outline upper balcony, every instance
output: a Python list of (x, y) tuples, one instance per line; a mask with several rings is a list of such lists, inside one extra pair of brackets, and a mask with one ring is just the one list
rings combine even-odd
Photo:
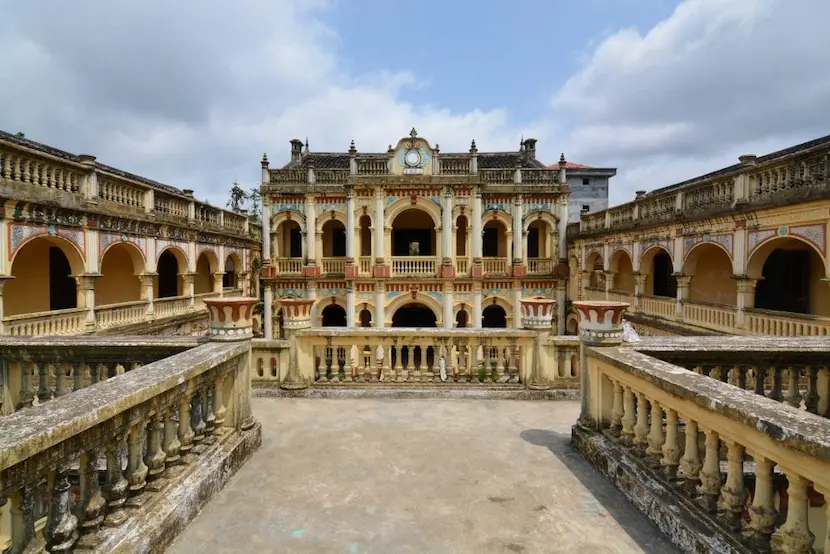
[(705, 175), (649, 192), (638, 191), (635, 200), (594, 213), (582, 213), (580, 222), (568, 225), (567, 233), (569, 240), (581, 236), (593, 236), (631, 230), (747, 212), (760, 209), (830, 197), (830, 136), (828, 136), (759, 157), (752, 155), (741, 156), (739, 163)]

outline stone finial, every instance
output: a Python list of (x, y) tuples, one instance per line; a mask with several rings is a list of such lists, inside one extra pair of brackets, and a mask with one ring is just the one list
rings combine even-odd
[(528, 329), (535, 330), (550, 330), (554, 316), (556, 307), (556, 300), (542, 297), (524, 298), (520, 299), (522, 315), (522, 326)]
[(643, 198), (646, 196), (647, 192), (646, 190), (637, 190), (639, 191), (635, 191), (635, 200), (638, 200)]
[(560, 156), (559, 163), (560, 167), (562, 167), (566, 165), (566, 159), (563, 152)]
[(311, 308), (315, 301), (314, 299), (291, 298), (280, 298), (279, 303), (283, 312), (283, 329), (290, 330), (303, 329), (311, 326)]
[(79, 154), (78, 159), (81, 164), (88, 166), (94, 166), (96, 162), (96, 156), (89, 154)]
[(747, 154), (739, 156), (739, 163), (742, 165), (754, 165), (756, 162), (757, 156), (753, 154)]
[(410, 134), (410, 137), (414, 139), (415, 138), (419, 135), (418, 134), (414, 126), (412, 128), (409, 134)]
[(352, 139), (350, 142), (350, 146), (348, 151), (350, 155), (353, 155), (357, 153), (356, 147), (355, 145), (355, 141)]
[(261, 164), (263, 168), (268, 168), (269, 164), (268, 158), (266, 153), (263, 153)]
[(440, 148), (438, 143), (437, 142), (434, 149), (434, 153), (438, 154), (440, 152)]
[(579, 323), (579, 335), (583, 343), (594, 346), (619, 346), (622, 342), (622, 323), (623, 317), (630, 304), (621, 302), (605, 301), (575, 301), (571, 303), (577, 312)]
[(253, 338), (253, 308), (258, 302), (258, 298), (244, 297), (204, 298), (204, 302), (208, 309), (210, 334), (212, 340), (221, 341), (234, 341), (245, 340)]
[(309, 146), (309, 142), (308, 137), (306, 137), (304, 145), (304, 154), (308, 154), (310, 150)]
[[(473, 154), (477, 153), (478, 149), (477, 151), (476, 143), (475, 139), (472, 139), (470, 149), (470, 153)], [(437, 149), (437, 144), (436, 147)]]
[(388, 147), (387, 152), (390, 153), (394, 152), (394, 150), (391, 144), (389, 144)]

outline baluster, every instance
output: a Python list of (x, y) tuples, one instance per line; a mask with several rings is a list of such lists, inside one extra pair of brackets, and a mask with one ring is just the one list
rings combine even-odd
[(659, 467), (662, 454), (662, 449), (665, 438), (663, 432), (663, 412), (662, 408), (658, 402), (650, 400), (651, 410), (651, 428), (647, 438), (648, 446), (645, 453), (648, 457), (648, 464), (653, 467)]
[(87, 548), (96, 545), (99, 541), (88, 536), (97, 532), (103, 522), (106, 503), (100, 488), (98, 474), (98, 464), (99, 452), (98, 448), (93, 448), (81, 455), (80, 468), (80, 504), (78, 515), (82, 522), (80, 528), (80, 535), (85, 536), (81, 540), (82, 545)]
[(382, 361), (381, 375), (380, 380), (386, 380), (395, 381), (395, 375), (391, 368), (391, 360), (393, 352), (393, 346), (389, 345), (391, 346), (385, 347), (385, 355)]
[(215, 415), (213, 411), (213, 396), (214, 386), (211, 384), (204, 384), (202, 387), (202, 412), (205, 425), (205, 437), (204, 444), (213, 444), (215, 441), (214, 437), (215, 427)]
[(185, 456), (191, 451), (193, 439), (195, 435), (191, 427), (190, 398), (186, 394), (179, 397), (178, 428), (178, 438), (180, 443), (179, 452), (183, 462), (187, 463)]
[(216, 377), (214, 385), (214, 406), (215, 428), (215, 433), (221, 436), (226, 430), (224, 426), (226, 411), (227, 411), (224, 402), (224, 386), (226, 375), (223, 374)]
[(84, 379), (87, 366), (86, 362), (78, 362), (71, 365), (73, 373), (73, 391), (77, 391), (85, 387), (85, 381)]
[(818, 392), (818, 368), (809, 366), (804, 369), (808, 376), (808, 388), (804, 397), (804, 401), (806, 409), (809, 413), (818, 414), (819, 402), (820, 398)]
[(717, 502), (720, 491), (721, 478), (719, 462), (719, 435), (714, 431), (705, 429), (705, 456), (702, 468), (699, 474), (700, 485), (699, 490), (700, 493), (699, 500), (702, 506), (709, 511), (714, 513), (717, 508)]
[(772, 388), (770, 393), (769, 398), (779, 402), (783, 401), (782, 386), (782, 371), (774, 367), (771, 367), (769, 371), (771, 372), (772, 376)]
[(786, 398), (786, 403), (796, 408), (800, 408), (802, 397), (800, 391), (800, 385), (799, 381), (800, 377), (800, 368), (791, 365), (788, 369), (788, 392)]
[(132, 426), (129, 433), (128, 440), (128, 462), (126, 470), (127, 481), (129, 485), (128, 492), (130, 499), (128, 503), (132, 506), (140, 505), (140, 502), (131, 502), (133, 497), (138, 497), (144, 490), (146, 486), (146, 480), (148, 473), (148, 468), (145, 464), (142, 458), (143, 450), (143, 432), (144, 425), (140, 423)]
[(373, 361), (375, 356), (370, 347), (364, 345), (364, 347), (360, 349), (360, 357), (363, 373), (363, 382), (369, 382), (373, 381), (372, 372), (375, 367)]
[(611, 413), (611, 419), (609, 431), (614, 437), (619, 437), (621, 433), (622, 423), (622, 419), (624, 415), (623, 402), (623, 387), (619, 381), (612, 380), (613, 388), (613, 405)]
[(202, 407), (201, 392), (198, 388), (193, 395), (191, 402), (191, 415), (190, 424), (194, 434), (192, 441), (193, 447), (191, 451), (196, 454), (200, 454), (204, 449), (201, 444), (205, 437), (205, 424), (202, 418)]
[(648, 410), (647, 401), (643, 393), (637, 391), (636, 395), (637, 399), (637, 421), (634, 430), (634, 438), (632, 442), (634, 448), (635, 454), (641, 456), (645, 454), (645, 450), (648, 443), (649, 426), (648, 421)]
[(50, 385), (50, 375), (54, 374), (53, 366), (50, 362), (45, 364), (39, 364), (38, 368), (39, 372), (39, 383), (37, 395), (40, 404), (52, 399), (52, 391)]
[(177, 408), (171, 407), (164, 411), (163, 438), (162, 449), (165, 455), (164, 463), (168, 467), (178, 464), (181, 459), (179, 454), (181, 445), (177, 435), (178, 431), (178, 423), (176, 415), (173, 411)]
[(326, 350), (325, 346), (319, 346), (315, 348), (317, 355), (317, 380), (323, 383), (328, 382), (327, 367), (327, 357)]
[(70, 506), (70, 484), (68, 478), (70, 467), (69, 463), (64, 462), (59, 465), (54, 474), (54, 484), (52, 488), (48, 515), (46, 525), (43, 530), (43, 534), (46, 541), (48, 552), (70, 552), (78, 536), (77, 531), (78, 521), (76, 516), (71, 513)]
[(634, 428), (636, 420), (635, 397), (634, 393), (630, 387), (625, 386), (623, 396), (623, 415), (621, 419), (621, 441), (624, 445), (629, 446), (633, 445), (633, 441), (635, 434)]
[(675, 480), (677, 476), (677, 470), (681, 454), (678, 439), (678, 415), (676, 411), (672, 409), (666, 409), (666, 434), (665, 441), (662, 448), (662, 458), (660, 461), (669, 480)]
[(420, 357), (418, 372), (422, 380), (429, 382), (432, 380), (432, 375), (430, 371), (428, 371), (428, 362), (427, 358), (428, 350), (428, 346), (422, 344), (418, 346)]
[(396, 382), (401, 382), (406, 380), (406, 375), (404, 375), (403, 360), (403, 346), (399, 345), (395, 345), (396, 357), (394, 365), (395, 379)]
[(54, 372), (55, 381), (54, 398), (57, 398), (66, 394), (67, 394), (66, 385), (66, 371), (61, 362), (51, 365), (51, 367)]
[(507, 377), (505, 374), (505, 365), (504, 361), (505, 355), (505, 349), (502, 345), (496, 348), (496, 368), (497, 382), (503, 383), (507, 381)]
[(28, 547), (35, 535), (35, 520), (34, 509), (35, 497), (38, 491), (38, 485), (27, 485), (21, 489), (14, 491), (9, 495), (12, 536), (12, 542), (11, 553), (17, 553), (22, 552)]
[(407, 363), (406, 368), (407, 380), (414, 382), (419, 382), (419, 377), (415, 371), (415, 357), (414, 355), (415, 351), (414, 346), (410, 345), (406, 345), (407, 353)]
[(691, 496), (695, 494), (700, 478), (699, 478), (702, 467), (699, 450), (698, 437), (699, 432), (697, 422), (685, 418), (685, 444), (684, 453), (680, 463), (680, 472), (685, 484), (684, 487), (687, 494)]
[(17, 410), (27, 407), (32, 407), (35, 395), (33, 388), (32, 387), (33, 375), (33, 371), (36, 370), (36, 364), (23, 361), (20, 362), (21, 377), (20, 398), (17, 408)]
[(123, 509), (127, 496), (129, 484), (122, 474), (122, 456), (124, 452), (123, 437), (119, 436), (109, 440), (106, 447), (106, 478), (103, 490), (107, 503), (107, 514), (103, 524), (108, 527), (114, 527), (123, 523), (127, 516)]
[(787, 515), (785, 523), (780, 528), (782, 551), (786, 554), (811, 554), (815, 536), (810, 532), (808, 522), (808, 502), (807, 491), (808, 481), (794, 472), (783, 467), (788, 483), (787, 493), (788, 497)]
[(514, 383), (518, 383), (519, 379), (519, 370), (516, 363), (519, 348), (514, 339), (510, 339), (510, 345), (507, 352), (508, 358), (508, 369), (509, 377), (508, 382)]
[[(164, 428), (163, 415), (157, 411), (150, 419), (147, 425), (147, 443), (146, 454), (143, 460), (148, 469), (147, 480), (149, 483), (162, 478), (165, 470), (165, 454), (161, 448), (161, 441)], [(159, 490), (155, 484), (151, 490)]]
[(773, 469), (775, 464), (772, 460), (753, 452), (752, 457), (755, 463), (755, 487), (752, 504), (749, 510), (750, 519), (751, 543), (755, 551), (762, 553), (767, 553), (771, 551), (770, 539), (773, 533), (777, 515), (774, 505)]
[(743, 464), (744, 460), (744, 447), (733, 441), (724, 441), (728, 445), (727, 458), (728, 462), (726, 482), (721, 489), (721, 499), (724, 509), (724, 518), (728, 527), (734, 532), (741, 531), (741, 519), (746, 501), (746, 492), (744, 488)]
[(335, 367), (335, 358), (334, 351), (331, 345), (331, 340), (329, 337), (327, 340), (325, 352), (326, 352), (326, 380), (331, 381), (332, 379), (336, 380), (338, 376), (339, 369)]
[(754, 366), (753, 369), (755, 376), (755, 385), (754, 392), (761, 396), (765, 396), (765, 384), (767, 372), (765, 368), (761, 366)]
[(735, 365), (733, 368), (733, 372), (736, 377), (737, 386), (743, 390), (747, 389), (747, 367), (743, 366)]

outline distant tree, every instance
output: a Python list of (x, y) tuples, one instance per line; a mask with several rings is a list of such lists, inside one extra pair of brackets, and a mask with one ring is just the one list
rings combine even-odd
[(256, 188), (251, 188), (247, 195), (247, 199), (249, 203), (249, 213), (253, 215), (260, 216), (261, 214), (261, 198), (259, 190)]
[(19, 138), (25, 138), (25, 134), (23, 132), (19, 132), (15, 135)]
[(245, 209), (245, 203), (247, 199), (247, 194), (236, 180), (233, 184), (229, 194), (230, 196), (226, 206), (233, 211), (240, 212)]

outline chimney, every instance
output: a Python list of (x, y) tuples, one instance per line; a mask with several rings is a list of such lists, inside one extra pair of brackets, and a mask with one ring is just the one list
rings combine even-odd
[(536, 159), (536, 147), (537, 139), (532, 138), (528, 138), (523, 141), (524, 150), (527, 158), (534, 160)]
[(742, 165), (754, 165), (756, 161), (757, 156), (752, 154), (747, 154), (739, 156), (739, 163)]
[(302, 155), (303, 145), (302, 141), (298, 139), (293, 139), (290, 141), (291, 147), (291, 161), (296, 163), (300, 163)]
[(635, 200), (638, 200), (643, 198), (646, 196), (647, 192), (646, 190), (639, 190), (635, 192)]

